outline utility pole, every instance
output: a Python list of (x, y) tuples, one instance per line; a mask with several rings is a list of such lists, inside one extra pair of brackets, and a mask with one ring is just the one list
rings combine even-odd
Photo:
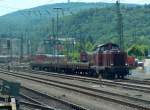
[(117, 13), (117, 28), (119, 39), (119, 45), (121, 50), (123, 51), (124, 49), (124, 45), (123, 32), (123, 20), (121, 11), (120, 6), (120, 0), (117, 0), (116, 3), (116, 7), (117, 11), (116, 9)]
[(23, 56), (23, 37), (21, 35), (20, 42), (20, 64), (22, 62)]
[(70, 3), (70, 0), (68, 0), (68, 3)]
[(137, 33), (137, 28), (136, 23), (134, 28), (135, 30), (133, 33), (133, 43), (136, 44), (137, 43), (136, 39)]
[(56, 52), (57, 54), (56, 61), (58, 64), (58, 57), (57, 59), (58, 55), (58, 41), (59, 37), (58, 39), (59, 35), (59, 10), (62, 10), (62, 8), (54, 8), (54, 11), (55, 9), (57, 14), (56, 17), (56, 42), (55, 40), (56, 48), (57, 51)]
[(0, 56), (2, 53), (2, 39), (0, 37)]
[(55, 40), (55, 24), (54, 26), (55, 22), (55, 20), (52, 16), (52, 36), (53, 44), (52, 44), (53, 46), (52, 50), (53, 48), (53, 55), (55, 56), (56, 55), (55, 51), (55, 47), (54, 47), (56, 43), (55, 42), (56, 38)]
[[(28, 27), (26, 30), (25, 28), (25, 33), (24, 34), (26, 38), (25, 39), (26, 44), (27, 48), (26, 49), (26, 53), (29, 61), (29, 57), (31, 54), (31, 43), (29, 37), (29, 32)], [(23, 57), (23, 51), (24, 53), (23, 47), (24, 49), (23, 44), (23, 37), (20, 38), (20, 44), (21, 42), (20, 47), (20, 63)], [(32, 11), (27, 11), (27, 13), (22, 13), (23, 16), (28, 18), (29, 17), (31, 17), (32, 13)], [(30, 19), (29, 23), (30, 21), (30, 27), (32, 27), (32, 23)], [(27, 15), (28, 16), (26, 16), (26, 15)]]
[(12, 62), (12, 40), (10, 39), (7, 40), (7, 45), (8, 55), (10, 55), (10, 57), (9, 61)]
[(30, 53), (30, 46), (31, 48), (30, 44), (31, 46), (30, 39), (28, 37), (27, 42), (27, 54), (29, 59)]
[(13, 58), (13, 40), (11, 38), (10, 43), (10, 58), (12, 64)]

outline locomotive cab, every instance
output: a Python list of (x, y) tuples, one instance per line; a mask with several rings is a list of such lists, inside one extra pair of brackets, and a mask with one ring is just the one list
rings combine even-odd
[(104, 78), (111, 79), (120, 78), (124, 78), (124, 76), (125, 76), (129, 73), (128, 70), (127, 66), (126, 65), (127, 54), (126, 52), (122, 52), (119, 47), (118, 45), (112, 43), (108, 43), (103, 45), (97, 46), (95, 53), (93, 54), (94, 62), (94, 66), (92, 67), (96, 68), (96, 70), (97, 74), (101, 75)]

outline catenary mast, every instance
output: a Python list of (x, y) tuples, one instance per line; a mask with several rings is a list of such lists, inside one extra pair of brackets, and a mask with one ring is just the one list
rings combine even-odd
[(119, 40), (119, 45), (122, 51), (124, 50), (124, 43), (123, 30), (123, 19), (120, 7), (120, 0), (117, 0), (116, 2), (117, 16), (117, 28)]

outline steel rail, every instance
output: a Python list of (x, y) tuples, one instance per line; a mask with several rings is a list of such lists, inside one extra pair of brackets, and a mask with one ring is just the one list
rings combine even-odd
[(30, 72), (34, 74), (46, 75), (49, 76), (62, 78), (69, 79), (73, 79), (73, 80), (75, 79), (80, 81), (93, 83), (97, 84), (101, 84), (109, 86), (112, 86), (119, 87), (127, 89), (134, 90), (147, 93), (150, 93), (150, 87), (145, 87), (137, 85), (127, 84), (122, 83), (120, 82), (105, 80), (100, 80), (93, 78), (81, 77), (79, 76), (69, 75), (54, 73), (50, 72), (52, 73), (41, 71), (35, 71), (31, 70), (33, 71), (24, 71), (26, 72)]
[(35, 93), (40, 96), (41, 96), (55, 100), (59, 102), (60, 103), (64, 104), (64, 105), (69, 107), (75, 110), (88, 110), (88, 109), (84, 107), (70, 102), (65, 100), (60, 99), (56, 97), (51, 96), (45, 93), (43, 93), (37, 90), (34, 90), (34, 89), (23, 86), (22, 87), (22, 88), (31, 92)]
[[(89, 82), (97, 84), (101, 84), (109, 86), (114, 86), (123, 88), (133, 90), (139, 91), (147, 93), (150, 93), (150, 87), (144, 87), (142, 86), (136, 85), (139, 84), (148, 85), (150, 86), (150, 82), (150, 81), (133, 80), (114, 80), (116, 81), (105, 80), (103, 79), (101, 80), (94, 78), (85, 77), (72, 75), (64, 74), (57, 73), (51, 72), (41, 71), (29, 70), (23, 69), (23, 72), (31, 72), (35, 74), (45, 75), (50, 76), (62, 78), (69, 79), (73, 79), (74, 81), (74, 79), (85, 82)], [(127, 84), (128, 83), (130, 84)], [(133, 84), (135, 85), (132, 85)]]
[[(59, 82), (53, 81), (53, 83), (52, 83), (45, 81), (47, 79), (43, 79), (36, 77), (33, 78), (33, 76), (27, 75), (26, 76), (23, 74), (18, 75), (19, 73), (14, 74), (5, 72), (5, 74), (8, 74), (14, 76), (19, 77), (30, 80), (46, 84), (55, 86), (63, 88), (72, 90), (78, 92), (89, 95), (100, 98), (104, 98), (103, 99), (111, 101), (116, 102), (123, 105), (127, 105), (131, 107), (138, 108), (145, 110), (149, 110), (150, 109), (149, 107), (145, 107), (142, 105), (138, 103), (139, 104), (132, 103), (134, 102), (129, 102), (117, 99), (115, 98), (117, 97), (113, 97), (107, 96), (106, 98), (106, 96), (95, 93), (93, 93), (93, 91), (96, 92), (100, 92), (106, 95), (106, 93), (113, 96), (118, 96), (124, 98), (125, 98), (136, 101), (144, 102), (149, 104), (150, 102), (148, 101), (136, 98), (122, 95), (118, 94), (116, 94), (100, 90), (90, 88), (82, 87), (84, 86), (75, 85), (71, 85), (67, 83), (66, 85), (67, 85), (66, 87), (65, 85), (64, 87), (65, 83), (62, 84), (62, 82)], [(68, 88), (67, 86), (75, 86), (76, 88), (77, 89), (69, 87)], [(78, 89), (85, 89), (81, 91), (81, 90)], [(54, 84), (54, 82), (57, 83), (58, 84)], [(86, 92), (85, 90), (86, 88)], [(88, 89), (88, 93), (87, 91)], [(89, 91), (90, 89), (90, 93)]]
[[(71, 108), (69, 110), (73, 109), (74, 110), (90, 110), (84, 107), (70, 102), (65, 100), (60, 99), (56, 97), (51, 96), (45, 93), (43, 93), (37, 90), (34, 90), (34, 89), (23, 86), (21, 86), (21, 89), (25, 89), (29, 91), (30, 92), (28, 93), (33, 92), (38, 95), (41, 96), (46, 97), (44, 98), (49, 98), (51, 101), (51, 99), (56, 101), (57, 102), (62, 104), (68, 108)], [(48, 107), (49, 109), (50, 110), (57, 110), (49, 106), (48, 105), (36, 100), (35, 100), (32, 98), (22, 93), (20, 93), (20, 96), (25, 98), (28, 99), (28, 100), (33, 102), (32, 105), (34, 102), (35, 106), (38, 105), (41, 107), (46, 108), (46, 110), (47, 110)], [(0, 78), (2, 80), (6, 80), (1, 78)], [(6, 72), (3, 73), (8, 74)]]
[(46, 110), (57, 110), (55, 109), (54, 109), (47, 107), (37, 104), (24, 101), (20, 101), (19, 104), (24, 105), (30, 107), (39, 108), (37, 109)]

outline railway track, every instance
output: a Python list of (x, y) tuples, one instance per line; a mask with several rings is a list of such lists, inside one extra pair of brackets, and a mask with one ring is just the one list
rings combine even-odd
[[(17, 105), (18, 103), (20, 108), (18, 109), (21, 110), (22, 105), (23, 106), (29, 109), (31, 109), (31, 108), (35, 110), (35, 109), (48, 110), (56, 110), (56, 109), (49, 106), (43, 103), (41, 102), (43, 101), (37, 101), (37, 100), (32, 98), (32, 97), (26, 95), (22, 92), (21, 91), (19, 98), (18, 96), (19, 100), (17, 101)], [(0, 79), (1, 81), (4, 79)], [(4, 99), (3, 101), (5, 101)]]
[[(84, 77), (80, 76), (70, 75), (63, 74), (50, 72), (40, 71), (29, 70), (29, 69), (27, 70), (25, 69), (22, 71), (27, 72), (31, 72), (37, 74), (46, 75), (50, 76), (63, 78), (68, 79), (75, 79), (81, 81), (87, 82), (91, 82), (97, 84), (101, 84), (101, 83), (108, 86), (110, 85), (111, 86), (119, 86), (129, 89), (138, 90), (141, 91), (141, 89), (147, 89), (145, 88), (140, 86), (135, 86), (138, 84), (147, 85), (149, 85), (150, 87), (150, 81), (144, 80), (134, 80), (136, 79), (132, 80), (128, 79), (124, 80), (116, 80), (112, 81), (108, 80), (101, 80), (94, 78)], [(6, 68), (5, 65), (3, 68), (7, 69)], [(124, 84), (126, 83), (131, 83), (129, 84)], [(148, 94), (150, 91), (149, 89)], [(142, 91), (145, 92), (147, 91)], [(136, 89), (134, 88), (136, 87)]]
[[(47, 105), (43, 103), (41, 102), (43, 101), (38, 101), (38, 100), (33, 98), (33, 95), (31, 98), (29, 95), (25, 95), (22, 91), (22, 93), (20, 93), (20, 97), (21, 99), (20, 100), (22, 101), (19, 101), (19, 104), (24, 105), (28, 107), (38, 108), (44, 110), (56, 110), (56, 109)], [(22, 88), (23, 90), (23, 87)]]
[[(22, 99), (26, 101), (22, 101), (18, 102), (22, 105), (26, 105), (25, 106), (37, 108), (43, 110), (88, 110), (88, 109), (79, 105), (63, 100), (56, 97), (51, 96), (45, 93), (39, 92), (38, 90), (34, 90), (34, 89), (23, 86), (21, 86), (21, 91), (20, 95), (21, 99)], [(1, 78), (0, 78), (2, 80), (6, 80)]]
[(49, 85), (65, 89), (77, 92), (88, 95), (93, 97), (100, 98), (101, 98), (108, 101), (114, 102), (119, 104), (128, 106), (139, 109), (146, 110), (150, 110), (150, 101), (137, 98), (123, 95), (109, 92), (96, 89), (85, 87), (80, 85), (70, 84), (58, 81), (50, 80), (42, 78), (37, 77), (32, 75), (28, 75), (17, 73), (11, 72), (9, 73), (5, 71), (1, 71), (4, 73), (8, 75), (9, 75), (25, 79), (34, 81), (48, 85)]
[[(67, 79), (72, 78), (78, 79), (77, 78), (80, 80), (84, 79), (83, 80), (98, 81), (98, 79), (94, 78), (90, 78), (86, 77), (78, 76), (73, 75), (61, 74), (50, 72), (40, 71), (28, 70), (30, 69), (26, 70), (23, 70), (23, 71), (35, 73), (34, 72), (37, 74), (37, 73), (45, 75), (58, 76), (56, 77), (69, 78)], [(132, 80), (130, 79), (127, 79), (123, 80), (115, 80), (110, 82), (123, 83), (121, 82), (130, 83), (141, 84), (150, 85), (150, 81), (146, 80), (134, 80), (136, 79)], [(106, 80), (102, 80), (102, 81), (107, 83), (108, 82), (110, 81)]]
[[(66, 79), (77, 80), (85, 82), (88, 82), (96, 84), (102, 84), (108, 86), (113, 86), (127, 89), (139, 91), (147, 93), (150, 93), (150, 85), (149, 83), (143, 83), (145, 82), (141, 83), (143, 82), (138, 83), (138, 81), (134, 82), (135, 81), (130, 81), (130, 79), (128, 84), (128, 81), (122, 81), (124, 80), (116, 81), (104, 80), (100, 80), (95, 78), (91, 78), (78, 76), (70, 75), (61, 74), (49, 72), (37, 71), (29, 70), (31, 71), (27, 70), (25, 70), (23, 71), (35, 74), (45, 75), (55, 77), (62, 78)], [(149, 84), (149, 87), (148, 87), (143, 84), (147, 84), (147, 85)], [(138, 85), (139, 84), (141, 85)]]
[[(50, 96), (47, 94), (37, 91), (39, 90), (30, 89), (32, 88), (23, 87), (22, 85), (22, 92), (23, 92), (28, 95), (24, 95), (26, 96), (30, 99), (34, 101), (36, 103), (45, 107), (49, 108), (49, 110), (59, 110), (57, 109), (66, 110), (87, 110), (87, 109), (81, 106), (74, 104), (58, 98)], [(34, 96), (34, 100), (33, 98)]]
[[(20, 102), (21, 106), (23, 106), (21, 105), (28, 107), (29, 109), (33, 108), (31, 109), (35, 109), (48, 110), (55, 110), (55, 109), (50, 108), (37, 104), (29, 102), (23, 101)], [(21, 107), (20, 109), (22, 109)]]
[(137, 80), (133, 79), (135, 80), (127, 79), (125, 80), (118, 80), (115, 82), (126, 82), (138, 84), (143, 84), (150, 85), (150, 81), (148, 80)]

